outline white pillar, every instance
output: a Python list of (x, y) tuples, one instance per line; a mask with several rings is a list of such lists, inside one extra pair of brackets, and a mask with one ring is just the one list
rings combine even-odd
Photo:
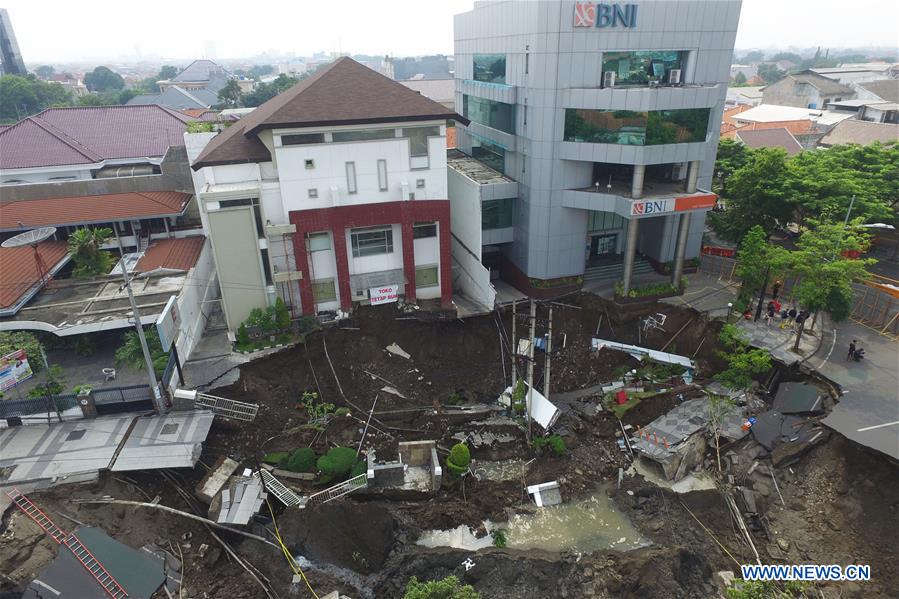
[(631, 287), (631, 279), (636, 252), (638, 231), (639, 219), (633, 218), (628, 221), (627, 236), (624, 257), (623, 290), (624, 295), (627, 295)]
[(645, 171), (645, 165), (634, 165), (633, 170), (631, 198), (634, 199), (638, 199), (642, 197)]
[(686, 185), (686, 193), (695, 193), (697, 189), (697, 183), (700, 165), (700, 161), (690, 161), (688, 169), (688, 175)]
[(691, 212), (684, 212), (680, 217), (679, 227), (677, 236), (676, 249), (672, 271), (672, 283), (675, 287), (679, 287), (683, 273), (684, 258), (690, 225), (691, 219)]

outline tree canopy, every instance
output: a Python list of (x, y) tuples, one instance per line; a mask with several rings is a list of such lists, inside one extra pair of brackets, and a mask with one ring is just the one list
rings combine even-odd
[(120, 90), (124, 88), (124, 79), (119, 75), (107, 67), (103, 66), (98, 66), (92, 71), (86, 74), (83, 81), (90, 91), (97, 91), (101, 92), (113, 90)]
[(71, 93), (59, 83), (41, 81), (32, 74), (26, 76), (8, 75), (0, 76), (0, 120), (7, 122), (13, 122), (34, 114), (52, 106), (72, 104)]
[(37, 76), (44, 80), (49, 79), (55, 72), (54, 68), (49, 65), (39, 65), (34, 71)]
[(758, 65), (758, 75), (769, 84), (778, 81), (784, 77), (785, 72), (778, 68), (775, 63), (763, 63)]
[(754, 225), (760, 225), (767, 235), (790, 222), (796, 222), (801, 230), (809, 219), (843, 220), (852, 201), (851, 217), (862, 217), (863, 222), (896, 222), (896, 207), (899, 202), (899, 144), (841, 145), (827, 149), (806, 151), (790, 157), (779, 149), (769, 148), (752, 149), (731, 140), (721, 139), (716, 165), (717, 190), (725, 201), (727, 211), (710, 213), (710, 223), (719, 237), (738, 243)]

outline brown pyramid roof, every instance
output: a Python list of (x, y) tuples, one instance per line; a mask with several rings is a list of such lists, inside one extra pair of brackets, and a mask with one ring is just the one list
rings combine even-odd
[(313, 75), (266, 102), (209, 142), (192, 167), (197, 169), (207, 166), (271, 160), (266, 149), (256, 136), (261, 130), (273, 128), (293, 128), (446, 119), (454, 119), (468, 125), (468, 120), (443, 106), (347, 57), (342, 57), (319, 70)]

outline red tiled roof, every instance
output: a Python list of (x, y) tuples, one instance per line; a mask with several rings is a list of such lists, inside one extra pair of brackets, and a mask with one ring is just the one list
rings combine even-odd
[[(40, 277), (32, 248), (27, 246), (12, 248), (0, 248), (0, 308), (8, 308), (14, 305), (25, 293), (39, 282)], [(67, 244), (63, 241), (44, 241), (38, 245), (38, 252), (42, 260), (45, 275), (67, 255)]]
[(242, 118), (239, 122), (211, 140), (193, 165), (194, 169), (221, 164), (230, 164), (270, 160), (268, 152), (256, 136), (263, 129), (286, 127), (298, 128), (319, 126), (452, 119), (468, 124), (468, 119), (412, 90), (347, 57), (343, 57), (317, 70), (315, 74), (266, 102)]
[(182, 214), (192, 194), (170, 191), (163, 192), (133, 192), (87, 196), (52, 198), (37, 200), (21, 200), (0, 204), (0, 231), (27, 229), (43, 226), (58, 226), (86, 224), (170, 216), (176, 216)]
[(206, 238), (202, 236), (192, 236), (183, 238), (171, 238), (155, 240), (148, 248), (136, 265), (135, 270), (139, 272), (149, 272), (160, 268), (178, 270), (188, 270), (195, 265), (200, 255)]
[(158, 105), (126, 105), (87, 107), (52, 108), (22, 120), (12, 126), (0, 130), (0, 169), (8, 169), (95, 163), (104, 160), (129, 158), (162, 157), (171, 146), (182, 146), (185, 123), (192, 121), (192, 117)]

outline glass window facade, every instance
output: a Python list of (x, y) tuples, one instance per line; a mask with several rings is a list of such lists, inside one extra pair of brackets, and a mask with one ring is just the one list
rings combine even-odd
[(492, 200), (482, 201), (482, 230), (496, 229), (509, 227), (513, 226), (513, 221), (514, 199), (508, 198), (509, 199)]
[(312, 287), (314, 302), (319, 303), (337, 300), (336, 289), (334, 279), (321, 279), (312, 281)]
[(473, 58), (473, 74), (474, 80), (483, 82), (505, 84), (506, 82), (506, 56), (503, 54), (476, 54)]
[(503, 174), (505, 163), (505, 150), (499, 146), (478, 138), (472, 137), (472, 157)]
[(331, 249), (330, 236), (328, 232), (320, 232), (316, 233), (310, 233), (306, 235), (309, 242), (309, 248), (311, 252), (329, 250)]
[(324, 133), (313, 133), (311, 134), (301, 134), (285, 135), (281, 136), (281, 141), (283, 146), (294, 145), (303, 145), (324, 143)]
[(515, 106), (510, 104), (488, 100), (473, 96), (463, 95), (463, 115), (473, 121), (510, 134), (515, 134)]
[(666, 110), (645, 112), (621, 110), (604, 110), (566, 109), (564, 140), (567, 141), (641, 146), (680, 143), (702, 142), (706, 139), (711, 108), (696, 108), (692, 109)]
[(437, 223), (416, 223), (413, 228), (413, 238), (418, 239), (436, 237), (437, 235)]
[(667, 82), (669, 71), (676, 69), (682, 69), (686, 62), (686, 52), (678, 51), (633, 51), (629, 52), (607, 52), (602, 55), (602, 69), (604, 73), (610, 71), (614, 72), (616, 76), (615, 85), (647, 85), (651, 82)]

